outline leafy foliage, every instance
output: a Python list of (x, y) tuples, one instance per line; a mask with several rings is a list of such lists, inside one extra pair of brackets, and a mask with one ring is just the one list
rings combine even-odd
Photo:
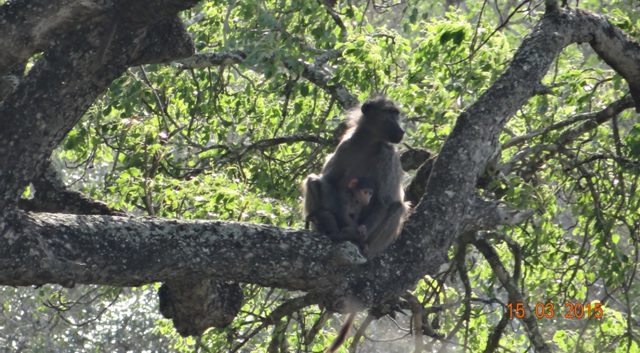
[[(486, 3), (466, 3), (458, 9), (446, 8), (441, 3), (368, 6), (370, 2), (339, 3), (334, 9), (318, 1), (277, 1), (204, 2), (183, 15), (199, 53), (243, 51), (246, 55), (241, 64), (188, 68), (175, 64), (134, 67), (112, 84), (60, 146), (55, 156), (69, 183), (113, 207), (137, 214), (177, 218), (235, 220), (301, 228), (299, 183), (306, 174), (317, 171), (343, 130), (341, 101), (324, 86), (341, 85), (361, 100), (376, 91), (384, 91), (406, 111), (407, 144), (437, 151), (450, 132), (458, 114), (469, 105), (500, 75), (523, 37), (541, 14), (538, 3), (526, 2), (514, 8), (488, 10)], [(543, 82), (553, 93), (532, 98), (509, 123), (502, 137), (505, 179), (482, 191), (520, 208), (535, 208), (536, 216), (526, 223), (494, 234), (478, 234), (492, 245), (500, 261), (515, 278), (530, 311), (550, 302), (555, 307), (554, 316), (537, 318), (542, 335), (561, 352), (638, 351), (635, 298), (640, 294), (636, 278), (640, 224), (638, 192), (640, 131), (636, 113), (625, 111), (601, 121), (588, 116), (626, 95), (625, 84), (584, 45), (566, 48)], [(208, 330), (200, 339), (178, 337), (169, 321), (157, 319), (152, 333), (147, 322), (158, 317), (147, 315), (154, 287), (120, 292), (118, 301), (131, 304), (109, 312), (134, 320), (130, 350), (170, 348), (176, 351), (317, 352), (329, 344), (338, 325), (325, 320), (325, 310), (311, 305), (292, 311), (274, 323), (268, 317), (276, 308), (300, 294), (245, 285), (245, 306), (230, 328)], [(426, 309), (423, 320), (440, 335), (425, 336), (427, 352), (449, 348), (478, 353), (489, 346), (489, 337), (504, 316), (511, 320), (493, 352), (526, 351), (530, 344), (526, 332), (506, 305), (511, 301), (487, 258), (470, 244), (462, 244), (451, 252), (452, 259), (462, 252), (462, 260), (436, 277), (422, 280), (412, 293)], [(85, 330), (65, 330), (56, 325), (51, 343), (38, 334), (27, 346), (30, 352), (57, 345), (73, 352), (86, 340), (95, 340), (85, 351), (119, 350), (118, 345), (104, 343), (118, 324), (105, 314)], [(370, 337), (381, 342), (365, 341), (365, 351), (408, 351), (409, 320), (398, 316), (399, 329), (386, 320), (372, 324)], [(637, 38), (640, 19), (627, 2), (614, 1), (606, 9), (615, 24)], [(17, 321), (25, 292), (4, 288), (2, 314)], [(603, 317), (566, 318), (568, 308), (577, 304), (602, 303)], [(314, 81), (305, 76), (306, 65), (320, 64), (326, 82)], [(74, 307), (78, 318), (99, 315), (78, 302)], [(51, 287), (38, 291), (39, 301), (58, 294)], [(20, 340), (4, 335), (0, 342), (17, 349)], [(580, 6), (594, 10), (597, 2), (585, 0)], [(107, 295), (91, 301), (94, 305), (114, 298)], [(56, 321), (50, 309), (40, 308), (49, 318)], [(74, 332), (90, 332), (80, 340)], [(310, 335), (318, 321), (319, 332)]]

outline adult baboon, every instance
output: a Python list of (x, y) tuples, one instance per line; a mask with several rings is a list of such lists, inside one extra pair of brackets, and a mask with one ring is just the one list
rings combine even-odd
[[(364, 225), (368, 233), (365, 242), (368, 252), (367, 256), (371, 258), (383, 251), (397, 237), (408, 208), (403, 201), (403, 191), (401, 187), (402, 170), (400, 160), (394, 146), (402, 140), (404, 133), (399, 124), (400, 111), (392, 101), (380, 95), (367, 101), (359, 108), (349, 113), (349, 128), (333, 154), (329, 156), (323, 168), (321, 176), (312, 175), (305, 180), (305, 217), (318, 210), (325, 212), (339, 212), (341, 206), (348, 207), (340, 202), (340, 186), (347, 184), (351, 178), (362, 176), (372, 180), (374, 192), (369, 204), (363, 208), (355, 221), (357, 225)], [(347, 317), (336, 339), (325, 352), (334, 353), (345, 340), (353, 324), (355, 313), (351, 313)], [(340, 230), (339, 237), (357, 239), (360, 233), (358, 227), (347, 227)], [(324, 218), (311, 218), (320, 232), (326, 226)]]
[[(397, 236), (408, 207), (403, 203), (403, 191), (401, 187), (402, 170), (399, 158), (393, 145), (399, 143), (403, 139), (404, 131), (399, 124), (400, 111), (392, 101), (383, 96), (378, 96), (366, 101), (359, 109), (355, 109), (350, 113), (348, 122), (349, 128), (333, 154), (329, 156), (323, 168), (321, 176), (308, 177), (304, 183), (305, 195), (305, 217), (318, 210), (329, 212), (339, 209), (342, 205), (338, 205), (340, 186), (348, 184), (350, 178), (362, 176), (372, 180), (375, 191), (368, 206), (364, 207), (356, 221), (357, 225), (365, 225), (368, 233), (365, 242), (368, 248), (368, 258), (374, 257), (387, 247)], [(359, 238), (358, 227), (348, 227), (340, 230), (339, 235), (333, 239), (355, 240)], [(321, 219), (315, 218), (315, 226), (321, 232), (326, 226)]]

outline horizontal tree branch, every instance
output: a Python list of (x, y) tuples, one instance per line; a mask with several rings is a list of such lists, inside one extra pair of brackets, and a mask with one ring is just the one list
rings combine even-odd
[[(11, 223), (3, 235), (0, 251), (0, 285), (38, 285), (53, 283), (69, 286), (76, 284), (99, 284), (117, 286), (133, 286), (176, 279), (182, 280), (208, 278), (258, 284), (267, 287), (277, 287), (321, 293), (331, 291), (342, 283), (340, 266), (331, 266), (331, 257), (345, 245), (331, 243), (327, 238), (310, 236), (311, 232), (256, 224), (213, 221), (184, 221), (155, 218), (57, 214), (20, 212), (15, 221)], [(357, 251), (356, 245), (346, 243)]]

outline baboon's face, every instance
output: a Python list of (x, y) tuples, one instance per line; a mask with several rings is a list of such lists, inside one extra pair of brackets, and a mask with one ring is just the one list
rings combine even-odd
[(370, 202), (371, 198), (373, 194), (373, 190), (371, 189), (366, 188), (364, 189), (360, 189), (356, 190), (355, 195), (355, 197), (359, 205), (364, 206), (368, 205)]
[(399, 111), (395, 107), (386, 109), (370, 112), (371, 118), (366, 120), (371, 122), (373, 134), (377, 136), (384, 141), (396, 144), (402, 141), (404, 135), (404, 131), (399, 124)]
[(372, 137), (378, 138), (380, 140), (392, 143), (398, 143), (402, 141), (404, 135), (404, 131), (400, 126), (399, 122), (400, 114), (399, 110), (392, 101), (385, 99), (367, 101), (361, 108), (364, 118), (363, 123), (367, 124), (367, 127)]
[(385, 125), (383, 130), (387, 132), (387, 141), (393, 143), (398, 143), (402, 141), (405, 131), (400, 127), (399, 122), (399, 110), (389, 111), (385, 112), (385, 116), (383, 124)]

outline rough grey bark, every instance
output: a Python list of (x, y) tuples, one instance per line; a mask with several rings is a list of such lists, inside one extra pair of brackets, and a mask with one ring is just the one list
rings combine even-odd
[[(639, 56), (640, 48), (636, 45), (604, 44), (602, 38), (606, 37), (610, 41), (622, 41), (628, 44), (628, 37), (607, 22), (603, 17), (580, 10), (560, 9), (554, 13), (548, 13), (524, 40), (508, 68), (494, 84), (472, 105), (459, 116), (455, 126), (435, 161), (426, 190), (426, 194), (407, 222), (399, 241), (375, 262), (379, 277), (371, 284), (372, 292), (384, 295), (393, 294), (383, 288), (409, 288), (425, 273), (433, 273), (446, 259), (446, 253), (456, 237), (468, 226), (469, 214), (474, 214), (475, 187), (477, 179), (498, 147), (497, 139), (504, 125), (528, 99), (534, 95), (549, 67), (564, 47), (574, 43), (591, 42), (593, 46), (609, 48), (607, 57), (620, 63)], [(408, 258), (412, 260), (398, 262), (402, 267), (381, 265), (399, 258)], [(640, 67), (640, 60), (636, 60), (632, 68), (624, 67), (628, 72)]]
[(331, 251), (344, 252), (343, 247), (353, 248), (355, 256), (346, 263), (363, 260), (354, 244), (335, 244), (321, 237), (311, 237), (305, 230), (285, 229), (257, 224), (213, 221), (187, 221), (145, 217), (92, 216), (43, 213), (18, 213), (15, 220), (6, 223), (2, 239), (4, 246), (0, 247), (0, 283), (4, 285), (37, 285), (55, 283), (70, 286), (76, 283), (133, 286), (176, 279), (211, 278), (315, 292), (333, 291), (341, 279), (341, 266), (330, 263)]
[[(626, 35), (614, 27), (602, 17), (579, 10), (559, 10), (548, 13), (525, 39), (505, 72), (479, 99), (459, 116), (454, 128), (435, 161), (424, 196), (405, 225), (398, 242), (372, 263), (377, 277), (363, 289), (358, 272), (354, 271), (347, 290), (364, 302), (380, 303), (397, 297), (401, 290), (414, 286), (417, 280), (426, 274), (435, 274), (440, 265), (447, 261), (447, 252), (456, 238), (469, 228), (474, 219), (468, 215), (477, 213), (475, 187), (478, 178), (499, 147), (498, 138), (505, 124), (527, 100), (538, 92), (541, 81), (551, 64), (563, 48), (573, 43), (590, 42), (599, 53), (606, 47), (608, 63), (616, 62), (614, 68), (627, 71), (625, 75), (632, 87), (636, 83), (631, 73), (640, 66), (640, 47), (631, 44)], [(538, 331), (535, 320), (524, 320), (525, 326), (537, 351), (546, 352), (551, 351)], [(605, 44), (605, 40), (618, 43)]]
[(4, 76), (16, 63), (25, 62), (35, 53), (48, 47), (59, 37), (70, 31), (74, 27), (102, 14), (106, 13), (109, 8), (113, 6), (114, 1), (48, 0), (37, 0), (35, 1), (14, 1), (0, 7), (0, 33), (4, 33), (0, 38), (0, 76)]
[[(112, 16), (103, 16), (72, 26), (71, 30), (59, 36), (43, 54), (14, 92), (6, 96), (0, 108), (0, 126), (4, 127), (0, 140), (0, 188), (0, 211), (4, 212), (13, 210), (20, 194), (29, 181), (41, 171), (46, 159), (94, 101), (108, 86), (113, 80), (121, 75), (127, 67), (144, 62), (159, 62), (190, 55), (193, 51), (193, 45), (186, 31), (176, 23), (175, 13), (196, 3), (196, 1), (182, 1), (174, 0), (149, 3), (144, 1), (125, 2), (125, 8), (111, 9), (111, 11), (124, 11), (129, 18), (117, 19)], [(30, 7), (27, 3), (24, 7), (24, 14), (9, 11), (11, 15), (22, 18), (28, 15)], [(16, 53), (20, 45), (15, 45), (2, 52)], [(21, 5), (27, 1), (19, 1), (2, 7)], [(55, 21), (59, 19), (45, 17), (44, 21)], [(38, 24), (46, 27), (53, 26), (46, 22)], [(13, 64), (20, 64), (18, 58)], [(17, 37), (13, 42), (20, 43)], [(136, 16), (142, 20), (133, 20)], [(74, 21), (73, 17), (66, 21)]]
[[(603, 18), (583, 11), (558, 9), (546, 15), (523, 42), (506, 71), (477, 101), (458, 117), (455, 127), (434, 163), (425, 195), (407, 222), (399, 241), (380, 256), (365, 264), (353, 244), (333, 244), (301, 230), (286, 230), (262, 225), (208, 221), (179, 221), (166, 219), (33, 213), (16, 210), (17, 201), (26, 184), (41, 172), (47, 157), (101, 92), (129, 66), (146, 62), (158, 62), (192, 54), (191, 42), (173, 14), (197, 1), (170, 0), (150, 2), (139, 0), (119, 3), (126, 7), (126, 18), (113, 18), (113, 4), (102, 2), (107, 8), (81, 7), (71, 16), (43, 16), (41, 24), (25, 5), (22, 9), (28, 21), (23, 24), (37, 27), (28, 34), (42, 41), (21, 53), (19, 33), (12, 29), (15, 24), (6, 18), (10, 12), (5, 4), (0, 11), (0, 31), (7, 26), (8, 39), (0, 43), (0, 55), (0, 70), (6, 71), (38, 50), (47, 49), (15, 91), (7, 96), (0, 107), (0, 239), (0, 285), (76, 284), (85, 283), (133, 286), (151, 282), (210, 277), (219, 280), (232, 280), (323, 294), (323, 301), (331, 309), (342, 310), (366, 307), (394, 300), (426, 274), (433, 274), (447, 260), (448, 249), (461, 234), (480, 227), (492, 227), (524, 216), (505, 219), (501, 209), (479, 201), (475, 192), (476, 181), (499, 148), (497, 139), (504, 125), (529, 98), (540, 91), (541, 79), (562, 49), (573, 43), (589, 42), (630, 84), (632, 95), (639, 82), (640, 48)], [(537, 351), (549, 351), (534, 322), (525, 320), (525, 324)], [(55, 1), (49, 5), (55, 7), (91, 2)], [(57, 33), (55, 39), (41, 38), (42, 28)], [(17, 6), (35, 2), (49, 7), (47, 2), (16, 1)]]

